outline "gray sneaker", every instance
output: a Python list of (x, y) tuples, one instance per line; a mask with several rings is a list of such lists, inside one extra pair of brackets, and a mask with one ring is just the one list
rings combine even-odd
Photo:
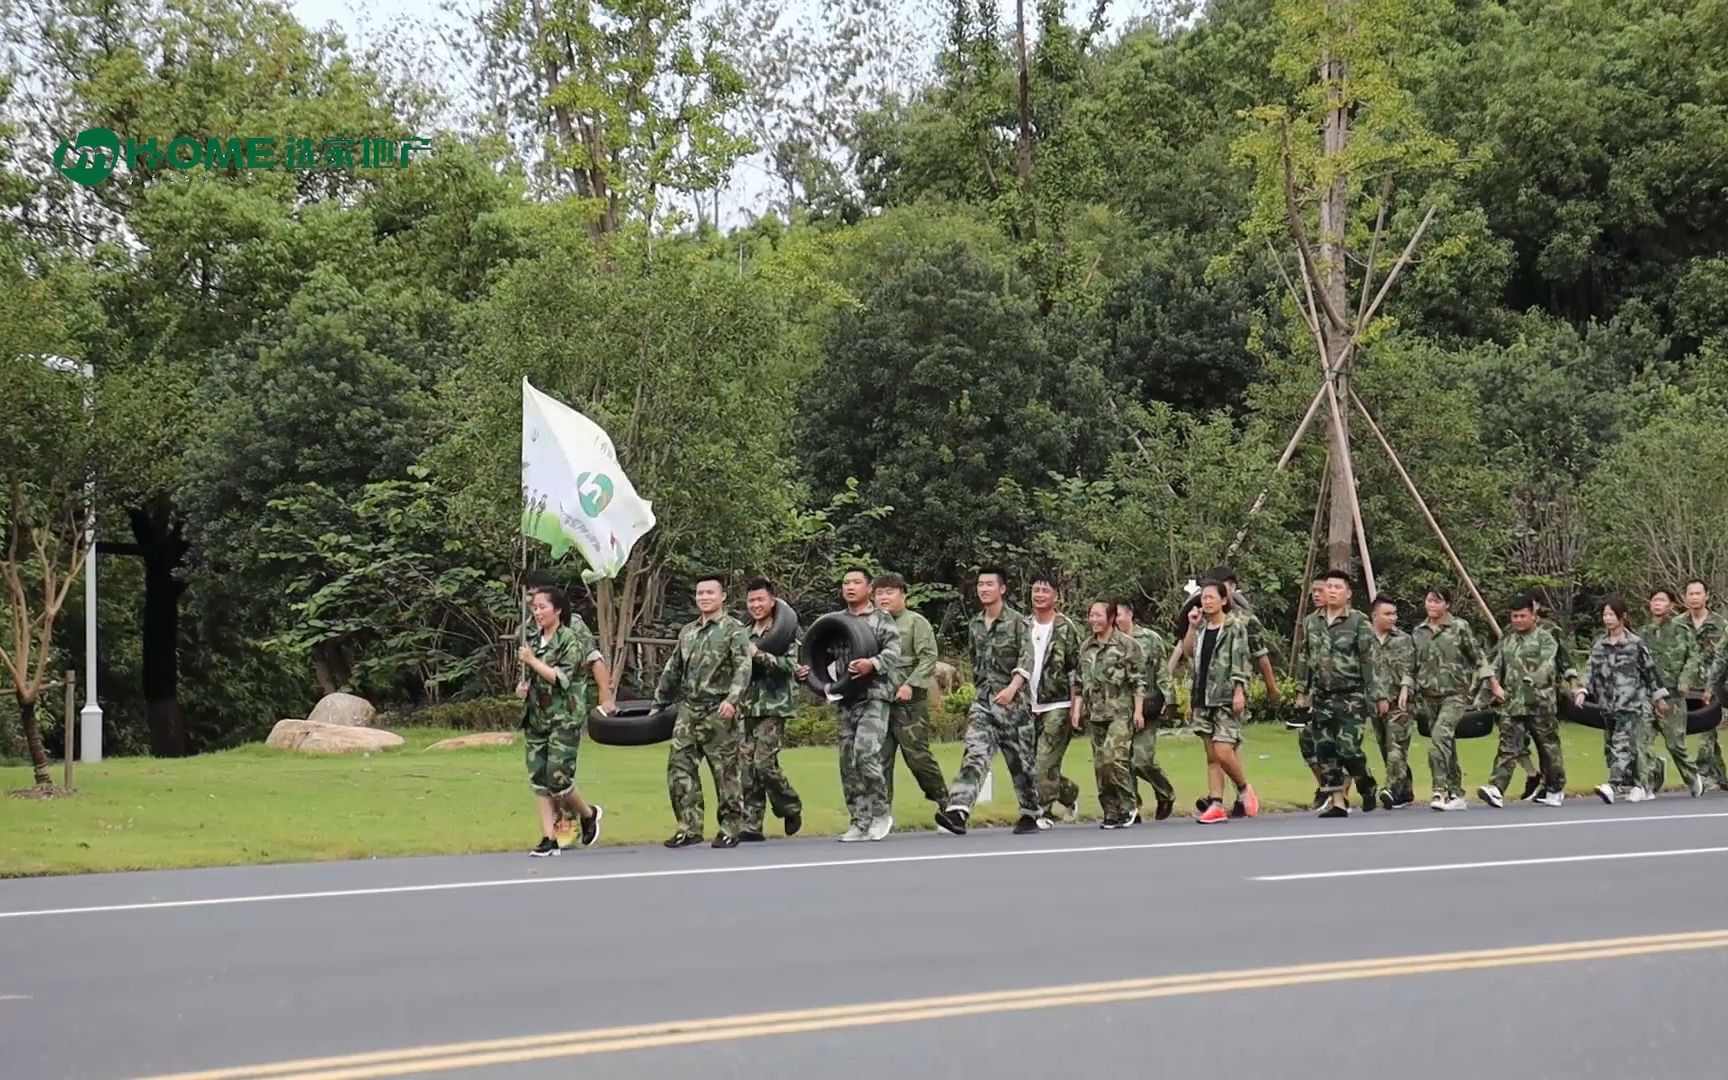
[(892, 815), (885, 815), (874, 820), (867, 831), (867, 838), (871, 841), (880, 841), (892, 832), (894, 821)]
[(866, 840), (869, 834), (863, 829), (856, 825), (851, 825), (849, 829), (838, 838), (839, 842), (857, 842)]

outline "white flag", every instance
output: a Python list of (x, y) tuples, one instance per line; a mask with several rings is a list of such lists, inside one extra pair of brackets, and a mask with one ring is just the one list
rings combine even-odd
[(592, 569), (582, 575), (587, 582), (614, 577), (624, 565), (635, 542), (656, 524), (650, 503), (640, 499), (618, 463), (612, 442), (601, 428), (585, 416), (534, 389), (524, 377), (522, 432), (523, 533), (550, 545), (554, 559), (575, 546)]

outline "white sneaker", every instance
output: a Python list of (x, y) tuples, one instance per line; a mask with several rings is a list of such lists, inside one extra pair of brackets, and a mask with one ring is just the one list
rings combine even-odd
[(880, 841), (892, 832), (894, 821), (892, 815), (885, 815), (873, 821), (867, 832), (867, 838), (871, 841)]
[(1445, 809), (1446, 795), (1436, 792), (1431, 799), (1429, 805), (1432, 810), (1440, 811)]
[(1462, 795), (1454, 795), (1447, 799), (1439, 808), (1445, 811), (1464, 811), (1468, 809), (1468, 803)]
[(1534, 800), (1536, 804), (1553, 807), (1561, 807), (1564, 797), (1564, 793), (1560, 792), (1547, 792), (1540, 796)]
[(838, 838), (839, 842), (858, 842), (867, 839), (869, 833), (855, 825), (853, 825), (843, 834)]
[(1595, 792), (1604, 803), (1611, 805), (1615, 802), (1615, 792), (1612, 784), (1604, 783), (1596, 788)]
[(1702, 774), (1695, 774), (1689, 786), (1689, 792), (1693, 798), (1701, 797), (1704, 791), (1705, 782)]
[(1035, 818), (1036, 827), (1041, 831), (1046, 831), (1053, 829), (1055, 822), (1051, 817), (1041, 814)]
[(1486, 784), (1478, 788), (1478, 794), (1485, 803), (1496, 808), (1503, 808), (1504, 802), (1503, 794), (1497, 786), (1492, 784)]
[(1649, 801), (1656, 797), (1642, 787), (1633, 787), (1625, 797), (1625, 801), (1631, 803)]

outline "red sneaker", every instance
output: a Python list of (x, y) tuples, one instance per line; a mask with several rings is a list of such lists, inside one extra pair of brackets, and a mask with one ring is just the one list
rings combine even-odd
[(1249, 786), (1242, 789), (1240, 793), (1246, 816), (1251, 818), (1257, 816), (1260, 808), (1258, 797), (1253, 788)]
[(1213, 824), (1228, 821), (1229, 813), (1220, 802), (1212, 802), (1206, 810), (1197, 816), (1196, 821), (1201, 824)]

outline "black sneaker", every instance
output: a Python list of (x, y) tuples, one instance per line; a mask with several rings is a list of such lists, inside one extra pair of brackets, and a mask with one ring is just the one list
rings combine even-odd
[(1383, 788), (1378, 791), (1378, 799), (1382, 808), (1389, 810), (1396, 809), (1400, 805), (1391, 791)]
[(1324, 807), (1330, 800), (1330, 794), (1321, 789), (1316, 788), (1311, 805), (1311, 809), (1318, 810)]
[(1333, 819), (1346, 818), (1350, 815), (1347, 808), (1334, 805), (1329, 805), (1326, 809), (1322, 810), (1317, 816), (1323, 819)]
[(711, 846), (716, 849), (721, 849), (734, 848), (738, 847), (740, 842), (738, 838), (724, 832), (717, 834), (712, 842)]
[(1371, 779), (1364, 782), (1359, 782), (1357, 786), (1362, 799), (1362, 812), (1373, 812), (1377, 807), (1377, 797), (1378, 785)]
[(1029, 815), (1022, 815), (1017, 821), (1012, 830), (1015, 835), (1023, 835), (1036, 833), (1040, 831), (1036, 819)]
[(1231, 819), (1246, 818), (1246, 807), (1241, 799), (1237, 798), (1232, 805), (1229, 814)]
[(1528, 778), (1524, 789), (1520, 797), (1520, 801), (1534, 801), (1543, 791), (1541, 777), (1532, 775)]
[(1123, 823), (1117, 819), (1112, 817), (1105, 817), (1100, 821), (1099, 828), (1105, 830), (1115, 830), (1123, 827)]
[(667, 848), (679, 848), (702, 843), (702, 835), (687, 833), (680, 830), (663, 842), (663, 846)]
[(586, 847), (592, 846), (600, 837), (600, 826), (603, 810), (598, 804), (592, 806), (593, 813), (589, 817), (580, 819), (581, 846)]
[(939, 829), (952, 835), (957, 836), (965, 835), (967, 828), (967, 817), (960, 811), (953, 808), (937, 811), (935, 815), (935, 822)]
[(529, 852), (531, 857), (542, 858), (560, 855), (561, 849), (553, 838), (543, 836), (538, 845)]
[(1155, 807), (1154, 820), (1161, 821), (1166, 819), (1172, 815), (1174, 807), (1174, 798), (1169, 799), (1157, 799)]
[(787, 815), (784, 819), (783, 827), (785, 836), (790, 837), (794, 836), (800, 831), (802, 824), (801, 813), (794, 812)]
[(766, 838), (763, 832), (753, 831), (743, 831), (738, 834), (736, 838), (739, 842), (764, 842)]
[(1124, 828), (1131, 827), (1141, 822), (1142, 819), (1139, 807), (1136, 808), (1120, 821), (1119, 827)]
[(1209, 808), (1211, 801), (1209, 797), (1204, 796), (1196, 799), (1195, 806), (1197, 813), (1203, 813)]

